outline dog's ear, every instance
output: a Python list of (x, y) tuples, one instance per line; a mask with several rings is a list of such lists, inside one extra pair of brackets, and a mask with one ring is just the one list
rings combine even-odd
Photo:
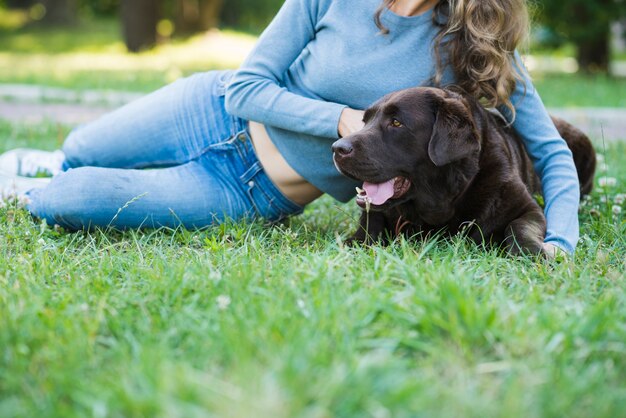
[(431, 160), (436, 166), (443, 166), (466, 157), (480, 150), (479, 137), (475, 122), (468, 104), (459, 94), (442, 91), (436, 100), (438, 107), (436, 118), (428, 148), (428, 153)]

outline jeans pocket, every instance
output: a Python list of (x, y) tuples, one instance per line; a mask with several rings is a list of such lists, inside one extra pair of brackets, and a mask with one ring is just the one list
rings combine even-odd
[(242, 157), (240, 147), (241, 149), (240, 143), (247, 141), (247, 135), (245, 131), (246, 130), (237, 132), (226, 139), (220, 142), (211, 145), (203, 152), (210, 151), (224, 151), (222, 152), (238, 151), (240, 156)]

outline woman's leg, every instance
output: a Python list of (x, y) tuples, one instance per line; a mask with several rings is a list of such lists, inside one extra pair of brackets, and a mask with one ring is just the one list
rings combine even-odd
[(164, 167), (183, 164), (199, 157), (211, 143), (224, 140), (223, 133), (231, 131), (232, 118), (222, 111), (225, 86), (230, 71), (214, 71), (205, 73), (200, 73), (177, 81), (118, 109), (92, 122), (74, 129), (67, 138), (62, 148), (66, 158), (65, 169), (89, 166), (119, 168), (133, 168)]
[[(27, 193), (29, 211), (35, 216), (74, 230), (97, 226), (123, 228), (152, 227), (178, 227), (199, 228), (219, 222), (225, 218), (260, 217), (273, 221), (301, 212), (302, 208), (287, 200), (270, 181), (257, 159), (246, 128), (247, 122), (229, 115), (224, 108), (224, 95), (227, 72), (212, 72), (184, 79), (74, 132), (64, 146), (70, 170), (54, 177), (47, 187), (32, 190)], [(158, 166), (168, 168), (132, 169)]]
[(226, 217), (240, 219), (249, 215), (249, 204), (241, 198), (234, 181), (218, 171), (206, 170), (202, 161), (194, 161), (186, 164), (167, 168), (148, 170), (120, 169), (93, 167), (83, 167), (67, 171), (56, 176), (48, 187), (29, 192), (29, 211), (38, 218), (45, 219), (49, 225), (58, 224), (69, 230), (90, 229), (94, 227), (133, 228), (183, 227), (190, 228), (199, 228), (223, 221)]
[(57, 224), (71, 230), (89, 229), (93, 227), (137, 228), (174, 227), (199, 228), (220, 222), (227, 218), (236, 219), (260, 217), (273, 221), (301, 212), (302, 208), (285, 198), (271, 182), (264, 171), (255, 154), (243, 120), (233, 119), (234, 128), (227, 140), (210, 145), (201, 156), (188, 163), (172, 167), (155, 169), (122, 169), (95, 167), (83, 167), (69, 170), (54, 177), (47, 187), (32, 190), (27, 193), (28, 209), (35, 217), (45, 219), (50, 225)]

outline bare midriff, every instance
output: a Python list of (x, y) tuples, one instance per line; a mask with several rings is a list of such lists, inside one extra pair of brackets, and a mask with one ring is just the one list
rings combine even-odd
[(323, 194), (321, 191), (307, 181), (301, 176), (291, 167), (280, 153), (268, 135), (264, 125), (250, 120), (249, 125), (249, 133), (258, 158), (269, 178), (285, 197), (299, 205), (303, 206), (311, 202)]

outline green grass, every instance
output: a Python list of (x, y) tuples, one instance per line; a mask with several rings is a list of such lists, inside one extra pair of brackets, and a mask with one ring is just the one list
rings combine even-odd
[[(170, 231), (67, 233), (33, 222), (25, 212), (8, 206), (0, 210), (0, 415), (14, 417), (321, 417), (618, 417), (626, 410), (626, 239), (626, 217), (611, 214), (615, 196), (626, 191), (626, 145), (620, 142), (603, 151), (609, 176), (617, 178), (617, 186), (596, 192), (581, 210), (582, 240), (574, 260), (548, 263), (528, 258), (514, 259), (483, 251), (460, 239), (420, 242), (399, 241), (388, 247), (346, 248), (340, 241), (355, 224), (356, 208), (323, 198), (287, 225), (268, 227), (259, 223), (234, 223), (200, 231)], [(46, 124), (28, 127), (0, 122), (0, 148), (31, 146), (55, 149), (68, 129)]]
[[(269, 227), (260, 223), (233, 223), (201, 231), (94, 232), (69, 234), (33, 221), (24, 211), (11, 206), (0, 209), (0, 417), (169, 417), (173, 416), (260, 417), (418, 417), (617, 417), (626, 409), (626, 238), (626, 216), (612, 213), (617, 195), (626, 193), (626, 145), (620, 142), (602, 150), (608, 169), (598, 175), (617, 178), (617, 186), (596, 191), (581, 209), (582, 237), (575, 259), (558, 263), (547, 263), (528, 258), (513, 259), (479, 249), (460, 239), (420, 242), (399, 241), (388, 247), (346, 248), (341, 241), (356, 224), (357, 208), (323, 198), (285, 225)], [(181, 39), (134, 57), (125, 53), (114, 21), (99, 21), (62, 31), (51, 29), (2, 30), (0, 14), (0, 81), (60, 86), (77, 89), (117, 89), (147, 92), (190, 72), (237, 66), (255, 38), (231, 32)], [(537, 88), (548, 106), (626, 106), (626, 80), (564, 75), (535, 76)], [(60, 146), (69, 128), (52, 124), (18, 125), (0, 121), (0, 150), (23, 146), (53, 149)]]
[(4, 51), (10, 51), (16, 53), (48, 53), (53, 54), (77, 52), (124, 52), (124, 46), (121, 37), (121, 28), (119, 22), (113, 19), (94, 19), (87, 21), (82, 21), (74, 26), (59, 28), (40, 26), (28, 26), (21, 28), (0, 28), (0, 48)]
[(626, 108), (626, 78), (612, 78), (604, 76), (590, 76), (575, 74), (534, 74), (533, 81), (544, 103), (549, 107), (617, 107)]

